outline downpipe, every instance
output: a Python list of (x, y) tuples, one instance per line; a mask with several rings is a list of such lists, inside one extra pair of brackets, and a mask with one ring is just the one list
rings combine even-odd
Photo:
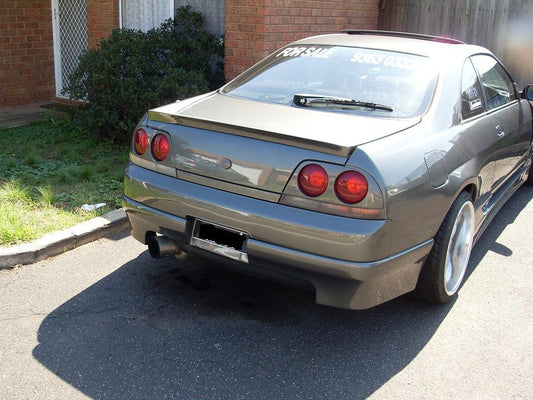
[(164, 257), (175, 256), (181, 254), (181, 250), (175, 241), (165, 236), (152, 236), (147, 242), (149, 253), (152, 258), (159, 258)]

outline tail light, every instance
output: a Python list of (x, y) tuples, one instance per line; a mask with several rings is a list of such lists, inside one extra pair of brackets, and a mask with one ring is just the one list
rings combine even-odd
[(368, 192), (368, 183), (365, 177), (360, 173), (356, 171), (346, 171), (337, 177), (335, 184), (335, 192), (338, 198), (345, 203), (350, 204), (354, 204), (363, 200), (366, 196)]
[(134, 144), (135, 150), (138, 155), (143, 155), (146, 151), (148, 147), (148, 136), (144, 129), (138, 129), (135, 134), (134, 139)]
[(302, 169), (298, 175), (298, 185), (301, 192), (310, 197), (316, 197), (322, 195), (326, 190), (328, 186), (329, 181), (327, 173), (324, 168), (318, 165), (314, 164), (309, 164)]
[(158, 134), (153, 137), (151, 145), (152, 154), (154, 158), (158, 161), (163, 161), (167, 156), (170, 150), (170, 145), (169, 140), (166, 135), (162, 134)]
[(376, 180), (371, 174), (364, 171), (359, 171), (350, 166), (325, 162), (315, 162), (304, 164), (297, 169), (288, 182), (279, 201), (281, 204), (311, 211), (351, 218), (381, 220), (386, 218), (385, 203), (382, 189)]

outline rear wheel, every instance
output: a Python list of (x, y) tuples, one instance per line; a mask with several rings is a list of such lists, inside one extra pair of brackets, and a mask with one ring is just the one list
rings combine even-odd
[(474, 209), (471, 197), (467, 192), (462, 192), (453, 203), (436, 236), (433, 247), (421, 272), (416, 289), (417, 295), (423, 300), (435, 303), (446, 303), (457, 293), (462, 282), (468, 265), (473, 244), (475, 221)]

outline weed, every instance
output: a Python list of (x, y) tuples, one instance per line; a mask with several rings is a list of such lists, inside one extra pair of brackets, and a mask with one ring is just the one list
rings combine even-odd
[(11, 169), (15, 167), (16, 163), (15, 159), (11, 158), (8, 158), (5, 164), (7, 170)]
[(53, 187), (49, 185), (45, 187), (39, 186), (37, 189), (41, 196), (41, 201), (46, 204), (49, 205), (53, 205), (53, 204), (55, 200), (55, 192)]
[(34, 236), (28, 227), (26, 219), (21, 217), (20, 213), (14, 214), (9, 212), (8, 205), (0, 203), (0, 244), (12, 244), (17, 242), (30, 240), (34, 238)]
[(25, 164), (31, 167), (35, 166), (36, 162), (35, 156), (33, 154), (29, 154), (25, 157), (24, 162)]
[(102, 173), (107, 172), (110, 170), (110, 166), (108, 161), (104, 160), (100, 160), (95, 167), (96, 174), (97, 173)]
[(74, 194), (70, 193), (59, 193), (55, 195), (56, 206), (57, 204), (65, 206), (64, 205), (72, 203), (76, 197)]
[(87, 180), (92, 176), (93, 172), (92, 168), (89, 165), (85, 165), (81, 167), (80, 174), (80, 179), (83, 180)]
[(0, 203), (13, 206), (19, 204), (26, 204), (31, 201), (31, 197), (29, 193), (28, 189), (22, 186), (18, 180), (12, 180), (4, 183), (0, 188)]
[(63, 170), (58, 172), (56, 179), (57, 178), (58, 183), (62, 184), (66, 184), (74, 182), (72, 176), (65, 170)]
[[(90, 138), (80, 126), (65, 118), (56, 118), (27, 126), (5, 130), (0, 129), (0, 206), (0, 245), (10, 244), (33, 239), (51, 231), (67, 227), (120, 206), (123, 187), (123, 174), (128, 155), (128, 149), (103, 139)], [(86, 203), (92, 204), (106, 202), (107, 206), (91, 213), (80, 210), (80, 206)], [(13, 139), (18, 137), (24, 137), (24, 145)]]

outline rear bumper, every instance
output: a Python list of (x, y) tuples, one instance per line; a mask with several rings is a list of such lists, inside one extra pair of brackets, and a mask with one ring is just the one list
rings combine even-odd
[[(124, 206), (132, 228), (132, 235), (138, 240), (145, 243), (147, 233), (159, 233), (174, 239), (182, 250), (211, 258), (253, 275), (304, 281), (315, 287), (317, 303), (345, 308), (360, 309), (371, 307), (408, 292), (415, 288), (420, 270), (434, 242), (429, 240), (398, 253), (381, 257), (372, 257), (381, 252), (375, 248), (385, 240), (390, 239), (385, 236), (387, 221), (363, 221), (316, 213), (237, 195), (179, 180), (130, 164), (126, 171)], [(196, 218), (236, 229), (248, 233), (247, 248), (249, 264), (239, 263), (205, 251), (190, 245), (193, 226)]]

